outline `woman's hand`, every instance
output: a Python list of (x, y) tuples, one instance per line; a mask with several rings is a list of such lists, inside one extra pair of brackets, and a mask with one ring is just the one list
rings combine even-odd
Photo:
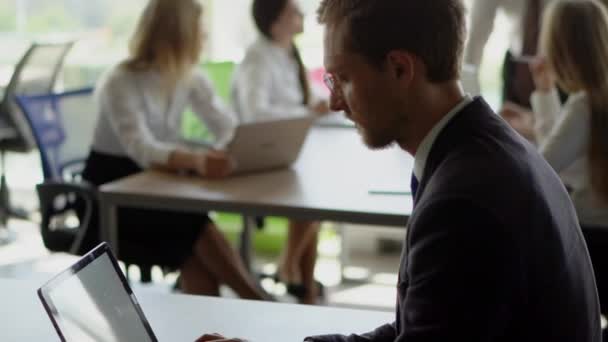
[(545, 57), (536, 57), (529, 65), (532, 76), (537, 90), (543, 92), (549, 92), (554, 87), (555, 83), (555, 79), (547, 61)]
[(535, 141), (534, 122), (534, 117), (533, 112), (525, 108), (514, 103), (506, 102), (501, 109), (499, 113), (502, 118), (514, 129), (522, 136), (530, 141)]
[(202, 176), (208, 178), (215, 179), (227, 177), (233, 170), (234, 166), (232, 161), (228, 154), (223, 151), (211, 150), (200, 156), (196, 167), (196, 171)]

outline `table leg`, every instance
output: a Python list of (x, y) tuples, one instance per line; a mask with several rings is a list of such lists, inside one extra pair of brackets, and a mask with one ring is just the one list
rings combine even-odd
[(107, 242), (115, 255), (117, 256), (119, 255), (118, 246), (118, 238), (117, 215), (117, 206), (111, 203), (106, 200), (100, 200), (100, 236), (101, 240)]
[(243, 262), (248, 271), (252, 272), (252, 262), (251, 258), (252, 252), (252, 245), (251, 247), (252, 240), (252, 236), (253, 218), (246, 215), (242, 215), (242, 219), (243, 227), (241, 234), (239, 250)]

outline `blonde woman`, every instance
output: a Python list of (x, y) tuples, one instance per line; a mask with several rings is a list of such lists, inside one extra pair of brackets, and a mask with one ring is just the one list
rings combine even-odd
[[(254, 0), (252, 7), (253, 18), (260, 35), (257, 41), (249, 47), (245, 57), (236, 72), (233, 80), (232, 95), (233, 101), (242, 122), (249, 122), (271, 120), (290, 117), (323, 115), (329, 113), (328, 102), (315, 97), (310, 87), (306, 69), (301, 59), (299, 51), (294, 43), (294, 37), (303, 31), (303, 15), (295, 0)], [(314, 271), (316, 260), (319, 222), (290, 220), (287, 242), (275, 279), (286, 283), (288, 292), (298, 298), (300, 303), (309, 304), (315, 303), (321, 293), (321, 284), (314, 279)]]
[[(131, 42), (129, 58), (109, 70), (97, 86), (96, 94), (99, 116), (91, 151), (82, 178), (97, 186), (150, 168), (158, 168), (170, 171), (192, 172), (202, 177), (217, 178), (228, 175), (230, 168), (227, 156), (219, 151), (194, 150), (181, 143), (180, 132), (182, 113), (189, 104), (221, 142), (229, 139), (237, 120), (220, 102), (207, 78), (196, 69), (203, 41), (201, 4), (194, 0), (150, 0), (142, 15)], [(186, 293), (210, 295), (219, 295), (219, 284), (227, 284), (242, 298), (261, 299), (265, 296), (248, 275), (239, 258), (206, 214), (187, 214), (170, 211), (120, 209), (119, 214), (119, 230), (120, 258), (125, 260), (145, 258), (148, 262), (181, 269), (181, 289)]]
[[(603, 4), (595, 0), (561, 0), (549, 6), (543, 20), (540, 44), (541, 56), (531, 67), (537, 89), (531, 99), (536, 120), (535, 129), (537, 137), (541, 144), (541, 152), (548, 162), (559, 173), (569, 168), (568, 177), (571, 194), (584, 233), (595, 270), (603, 314), (608, 312), (608, 184), (608, 13)], [(559, 103), (556, 84), (569, 93), (569, 99), (563, 106)]]

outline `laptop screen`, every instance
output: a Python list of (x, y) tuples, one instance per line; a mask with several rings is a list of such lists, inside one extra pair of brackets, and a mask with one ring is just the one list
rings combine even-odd
[(131, 341), (157, 341), (138, 304), (107, 245), (103, 244), (85, 256), (76, 264), (53, 279), (39, 290), (39, 295), (60, 336), (63, 341), (91, 341), (108, 342)]

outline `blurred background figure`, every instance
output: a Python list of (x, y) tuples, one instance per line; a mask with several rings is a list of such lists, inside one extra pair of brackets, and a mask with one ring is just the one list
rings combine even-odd
[[(223, 106), (215, 94), (210, 83), (202, 73), (196, 70), (204, 37), (202, 29), (202, 7), (196, 0), (151, 0), (140, 18), (131, 43), (129, 57), (108, 71), (98, 83), (96, 91), (99, 118), (91, 150), (83, 172), (83, 179), (97, 186), (151, 168), (157, 168), (172, 172), (191, 172), (207, 178), (222, 178), (230, 172), (229, 158), (223, 152), (201, 149), (194, 149), (181, 142), (181, 117), (186, 106), (190, 105), (220, 141), (229, 140), (236, 123), (235, 116)], [(263, 299), (265, 295), (250, 277), (240, 259), (214, 224), (206, 214), (185, 214), (176, 212), (133, 209), (120, 209), (118, 214), (120, 259), (147, 258), (151, 263), (181, 269), (180, 286), (185, 293), (212, 295), (219, 295), (219, 284), (227, 284), (242, 298)], [(89, 229), (89, 242), (95, 243), (98, 229)]]
[[(253, 19), (260, 35), (256, 42), (248, 48), (244, 59), (235, 72), (232, 91), (232, 100), (242, 122), (262, 121), (301, 116), (321, 116), (329, 113), (328, 102), (316, 97), (310, 86), (307, 72), (298, 49), (294, 42), (294, 37), (303, 32), (303, 15), (295, 0), (254, 0), (252, 6)], [(301, 303), (311, 304), (316, 302), (321, 290), (321, 284), (314, 279), (314, 271), (316, 260), (318, 235), (320, 222), (290, 220), (287, 239), (277, 271), (276, 279), (286, 284), (288, 292), (297, 297)]]
[[(541, 153), (558, 174), (567, 171), (567, 177), (562, 177), (571, 191), (571, 197), (578, 215), (594, 268), (602, 312), (608, 314), (608, 77), (608, 13), (604, 5), (596, 0), (561, 0), (549, 6), (543, 20), (540, 49), (540, 56), (531, 65), (536, 88), (531, 100), (536, 123), (533, 128), (540, 145)], [(568, 101), (562, 105), (558, 96), (557, 85), (569, 95)]]

